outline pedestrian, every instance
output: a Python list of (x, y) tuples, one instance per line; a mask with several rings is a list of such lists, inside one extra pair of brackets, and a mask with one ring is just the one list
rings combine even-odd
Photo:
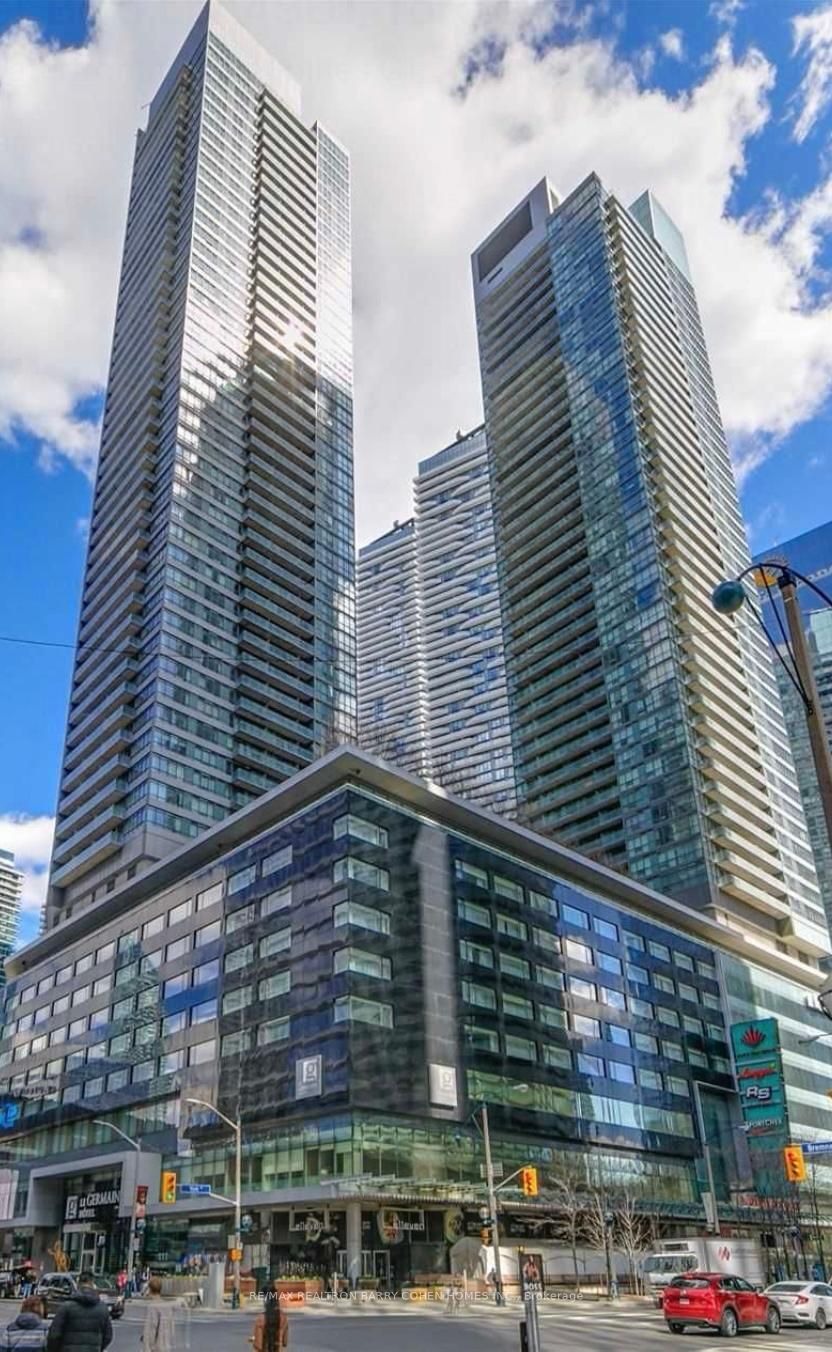
[(175, 1345), (175, 1303), (162, 1297), (162, 1279), (155, 1275), (149, 1279), (148, 1288), (149, 1300), (141, 1339), (143, 1352), (172, 1352)]
[(41, 1298), (36, 1296), (28, 1296), (23, 1299), (20, 1311), (14, 1320), (3, 1331), (0, 1348), (30, 1352), (42, 1352), (46, 1347), (47, 1326)]
[(60, 1305), (52, 1321), (47, 1338), (47, 1352), (102, 1352), (112, 1342), (113, 1332), (110, 1316), (96, 1289), (94, 1275), (87, 1270), (79, 1275), (77, 1293)]
[(123, 1295), (127, 1284), (127, 1275), (126, 1271), (122, 1269), (117, 1273), (116, 1280), (116, 1287), (119, 1294)]
[(268, 1283), (264, 1291), (265, 1308), (263, 1313), (256, 1319), (253, 1336), (250, 1340), (254, 1346), (255, 1352), (278, 1352), (288, 1346), (288, 1319), (285, 1311), (281, 1306), (277, 1291), (273, 1283)]

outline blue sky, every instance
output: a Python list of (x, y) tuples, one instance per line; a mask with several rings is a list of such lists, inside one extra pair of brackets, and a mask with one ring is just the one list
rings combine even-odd
[[(832, 202), (818, 197), (831, 169), (830, 121), (820, 64), (821, 108), (800, 140), (795, 123), (808, 98), (809, 45), (796, 52), (794, 21), (832, 8), (808, 3), (697, 3), (660, 0), (525, 8), (530, 23), (522, 30), (517, 5), (495, 30), (480, 20), (478, 42), (465, 35), (465, 6), (374, 5), (332, 10), (319, 6), (228, 6), (282, 57), (353, 151), (355, 183), (357, 456), (361, 540), (406, 513), (414, 464), (479, 415), (466, 255), (533, 181), (547, 171), (571, 176), (599, 166), (569, 159), (562, 145), (581, 132), (595, 161), (603, 162), (610, 87), (637, 128), (641, 147), (602, 163), (605, 177), (633, 197), (655, 172), (692, 249), (709, 342), (720, 349), (723, 406), (733, 410), (732, 444), (745, 464), (757, 464), (743, 479), (742, 500), (754, 552), (832, 518), (832, 431), (828, 390), (832, 365), (812, 327), (811, 311), (829, 302)], [(197, 3), (114, 5), (107, 0), (93, 41), (83, 0), (6, 0), (0, 11), (0, 119), (3, 115), (3, 34), (16, 45), (5, 57), (19, 162), (0, 166), (0, 310), (3, 306), (3, 248), (28, 250), (9, 257), (50, 262), (49, 295), (71, 276), (75, 311), (28, 333), (38, 307), (19, 296), (20, 344), (0, 345), (0, 491), (5, 508), (0, 541), (0, 634), (59, 644), (73, 643), (91, 495), (90, 469), (107, 351), (134, 128)], [(54, 809), (71, 659), (68, 648), (0, 644), (4, 755), (0, 764), (0, 846), (12, 816), (48, 820)], [(748, 248), (749, 287), (755, 286), (763, 246), (769, 267), (789, 267), (802, 324), (794, 331), (767, 312), (744, 314), (727, 356), (721, 327), (730, 325), (737, 265), (720, 245), (720, 218), (744, 219), (757, 232)], [(385, 144), (372, 98), (388, 109), (396, 99), (396, 136), (431, 139), (431, 125), (459, 129), (459, 151), (410, 157), (420, 199), (437, 183), (432, 221), (414, 224), (411, 206), (396, 216), (392, 164), (400, 146)], [(314, 48), (330, 41), (364, 74), (366, 140), (348, 125), (355, 98), (332, 81), (316, 85)], [(421, 282), (430, 273), (449, 300), (447, 355), (438, 360), (436, 323), (419, 319)], [(517, 151), (518, 137), (482, 154), (526, 100), (536, 135), (549, 105), (551, 122), (528, 151)], [(395, 281), (415, 249), (433, 249), (411, 292), (396, 293)], [(673, 146), (661, 145), (672, 117), (693, 132), (673, 165)], [(483, 201), (455, 202), (462, 162)], [(795, 391), (778, 403), (771, 390), (782, 365)], [(63, 199), (55, 205), (55, 166), (69, 161)], [(394, 65), (408, 48), (414, 91)], [(48, 356), (30, 395), (26, 377), (45, 351)], [(15, 24), (31, 19), (40, 29), (23, 39)], [(733, 64), (717, 55), (719, 39), (733, 46)], [(89, 283), (75, 275), (85, 246)], [(598, 113), (598, 149), (585, 127)], [(408, 396), (396, 427), (397, 393)], [(54, 145), (37, 135), (40, 116)], [(724, 142), (731, 145), (731, 162), (721, 165)], [(19, 71), (23, 97), (8, 77)], [(453, 138), (439, 130), (436, 146)]]

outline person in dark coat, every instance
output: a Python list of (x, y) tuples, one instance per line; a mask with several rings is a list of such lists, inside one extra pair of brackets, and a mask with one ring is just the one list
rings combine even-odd
[(60, 1305), (53, 1319), (47, 1338), (47, 1352), (103, 1352), (112, 1341), (113, 1333), (111, 1318), (96, 1289), (93, 1273), (82, 1272), (78, 1280), (78, 1293)]
[(28, 1296), (23, 1299), (21, 1309), (16, 1317), (5, 1329), (1, 1346), (5, 1348), (24, 1349), (42, 1349), (46, 1347), (47, 1323), (43, 1315), (43, 1303), (40, 1297)]

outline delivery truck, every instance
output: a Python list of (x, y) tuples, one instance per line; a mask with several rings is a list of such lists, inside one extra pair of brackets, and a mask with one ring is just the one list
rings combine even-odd
[(765, 1284), (765, 1269), (761, 1247), (758, 1239), (748, 1238), (740, 1239), (698, 1235), (661, 1241), (655, 1251), (644, 1260), (642, 1268), (646, 1291), (658, 1296), (673, 1277), (692, 1271), (729, 1274), (742, 1277), (754, 1285)]

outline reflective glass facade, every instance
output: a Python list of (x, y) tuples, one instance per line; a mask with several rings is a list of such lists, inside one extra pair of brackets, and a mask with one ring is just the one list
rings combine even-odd
[[(16, 1178), (18, 1221), (32, 1223), (44, 1201), (36, 1169), (45, 1162), (74, 1170), (85, 1151), (99, 1156), (109, 1137), (92, 1119), (101, 1116), (136, 1136), (185, 1182), (207, 1182), (226, 1195), (231, 1184), (228, 1143), (209, 1118), (187, 1109), (187, 1098), (205, 1099), (244, 1123), (244, 1205), (297, 1206), (300, 1190), (339, 1186), (342, 1198), (412, 1190), (438, 1206), (452, 1199), (477, 1204), (481, 1146), (468, 1118), (478, 1102), (487, 1101), (500, 1160), (538, 1163), (545, 1179), (568, 1162), (590, 1181), (628, 1187), (671, 1217), (701, 1220), (702, 1153), (695, 1098), (702, 1098), (710, 1140), (721, 1139), (718, 1189), (728, 1208), (743, 1170), (732, 1149), (739, 1121), (716, 954), (722, 933), (712, 922), (531, 835), (344, 751), (307, 772), (41, 939), (10, 961), (0, 1061), (0, 1104), (14, 1110), (1, 1139)], [(734, 983), (746, 980), (742, 939), (726, 937)], [(809, 991), (760, 968), (762, 984)], [(312, 1064), (312, 1090), (305, 1090), (304, 1068)], [(437, 1069), (444, 1075), (444, 1093), (434, 1090)], [(194, 1154), (177, 1154), (184, 1137)], [(172, 1214), (189, 1213), (183, 1198)]]
[(299, 121), (297, 89), (285, 73), (222, 9), (206, 7), (153, 101), (136, 152), (69, 714), (47, 920), (53, 924), (261, 794), (355, 731), (349, 160), (322, 128)]
[(473, 255), (473, 268), (488, 441), (491, 459), (518, 798), (537, 827), (750, 934), (769, 949), (784, 943), (809, 966), (828, 951), (828, 936), (770, 658), (748, 615), (725, 624), (710, 608), (710, 591), (719, 577), (735, 575), (749, 558), (682, 238), (649, 193), (627, 212), (593, 175), (562, 201), (543, 181)]

